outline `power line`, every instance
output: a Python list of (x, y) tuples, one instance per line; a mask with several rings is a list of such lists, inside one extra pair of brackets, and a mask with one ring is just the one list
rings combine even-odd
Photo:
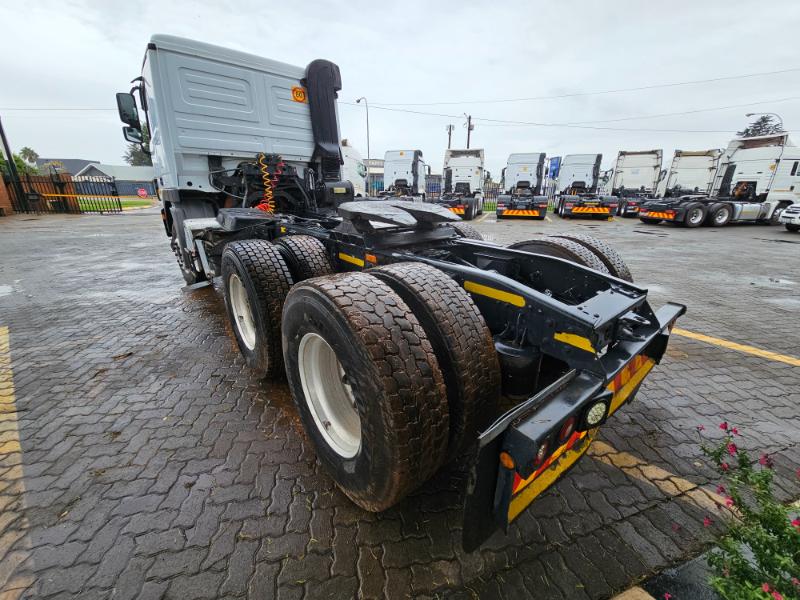
[(554, 95), (517, 98), (472, 100), (450, 101), (389, 103), (375, 102), (384, 106), (426, 106), (472, 104), (511, 103), (516, 102), (546, 100), (596, 95), (612, 94), (692, 85), (774, 75), (800, 71), (800, 67), (779, 70), (721, 77), (670, 83), (595, 91), (569, 93)]

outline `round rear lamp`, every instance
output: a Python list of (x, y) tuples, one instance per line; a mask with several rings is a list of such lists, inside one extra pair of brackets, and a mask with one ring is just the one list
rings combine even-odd
[(586, 414), (586, 421), (589, 426), (596, 426), (603, 420), (606, 414), (607, 406), (605, 402), (599, 401), (590, 407)]

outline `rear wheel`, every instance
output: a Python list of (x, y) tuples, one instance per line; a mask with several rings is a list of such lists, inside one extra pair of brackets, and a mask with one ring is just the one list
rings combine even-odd
[(509, 248), (551, 256), (564, 259), (594, 269), (603, 273), (609, 273), (609, 271), (597, 255), (577, 242), (566, 239), (556, 238), (547, 238), (545, 239), (540, 239), (518, 242), (509, 246)]
[(293, 287), (287, 298), (283, 314), (283, 346), (289, 384), (303, 422), (323, 466), (349, 498), (366, 510), (381, 511), (391, 507), (435, 472), (442, 463), (447, 449), (449, 422), (446, 391), (434, 352), (421, 325), (407, 304), (386, 284), (368, 273), (348, 273), (308, 280)]
[(183, 235), (183, 221), (182, 216), (176, 216), (176, 211), (173, 210), (173, 219), (171, 240), (170, 244), (184, 279), (187, 285), (191, 285), (208, 280), (204, 270), (197, 268), (192, 259), (190, 254), (185, 247), (185, 240), (178, 235)]
[(333, 274), (334, 271), (324, 245), (319, 239), (306, 235), (291, 235), (279, 239), (276, 244), (286, 260), (295, 282), (301, 281), (314, 277)]
[(730, 221), (732, 217), (732, 210), (730, 206), (726, 204), (719, 204), (711, 210), (707, 220), (708, 224), (714, 227), (721, 227), (727, 225)]
[(481, 233), (473, 226), (469, 224), (461, 222), (454, 222), (450, 224), (456, 231), (460, 237), (479, 240), (483, 240), (484, 239)]
[(773, 212), (770, 218), (770, 225), (780, 225), (780, 217), (784, 209), (788, 207), (788, 205), (781, 205), (776, 207)]
[(684, 224), (686, 227), (693, 228), (698, 227), (704, 223), (708, 211), (704, 205), (697, 203), (692, 203), (687, 207), (684, 219)]
[(281, 347), (281, 313), (286, 296), (293, 282), (289, 269), (276, 246), (264, 240), (247, 240), (229, 243), (226, 247), (222, 257), (222, 274), (226, 308), (238, 346), (248, 365), (258, 376), (274, 378), (282, 376), (284, 372)]
[(464, 219), (468, 221), (474, 219), (476, 212), (476, 201), (474, 198), (470, 198), (465, 202)]
[(596, 255), (608, 270), (610, 274), (618, 278), (631, 282), (633, 282), (632, 274), (629, 268), (621, 256), (615, 249), (605, 242), (595, 237), (583, 234), (571, 233), (560, 233), (552, 237), (567, 239), (575, 242), (585, 247)]
[(403, 299), (418, 319), (431, 343), (443, 376), (447, 393), (450, 422), (448, 457), (454, 459), (470, 440), (475, 440), (480, 427), (485, 425), (500, 396), (500, 368), (491, 333), (469, 294), (451, 278), (436, 268), (420, 263), (399, 263), (371, 270), (369, 273), (385, 282)]

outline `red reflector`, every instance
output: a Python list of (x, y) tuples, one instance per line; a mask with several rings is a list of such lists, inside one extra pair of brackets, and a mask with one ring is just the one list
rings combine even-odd
[(564, 206), (566, 206), (566, 208), (571, 208), (575, 205), (572, 203), (568, 203)]
[(533, 462), (533, 466), (536, 467), (540, 466), (545, 460), (548, 454), (549, 447), (549, 443), (545, 440), (539, 447), (539, 448)]
[(559, 434), (559, 441), (563, 443), (567, 441), (574, 431), (575, 430), (576, 418), (575, 416), (571, 416), (563, 424)]

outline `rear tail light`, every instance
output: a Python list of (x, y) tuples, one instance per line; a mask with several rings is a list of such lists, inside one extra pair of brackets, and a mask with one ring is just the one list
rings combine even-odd
[(609, 208), (617, 208), (618, 205), (616, 204), (608, 204)]
[(564, 422), (558, 435), (559, 442), (563, 444), (571, 437), (575, 430), (577, 420), (575, 416), (571, 416)]
[(546, 208), (547, 206), (547, 204), (538, 204), (538, 207), (541, 208)]
[(497, 206), (498, 209), (503, 209), (505, 208), (505, 204), (501, 203), (498, 203)]
[(574, 203), (566, 203), (565, 206), (567, 208), (572, 208), (574, 205)]

